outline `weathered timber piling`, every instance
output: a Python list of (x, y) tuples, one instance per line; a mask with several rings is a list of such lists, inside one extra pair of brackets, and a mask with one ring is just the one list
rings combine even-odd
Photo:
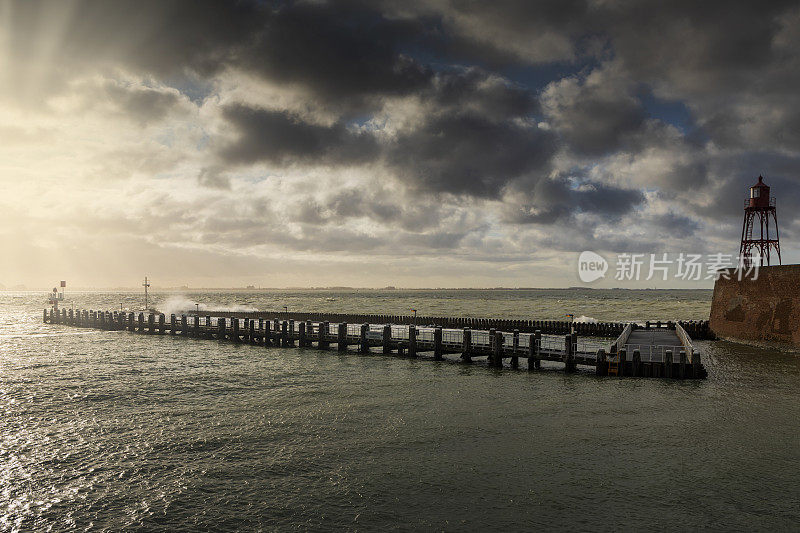
[(682, 349), (679, 354), (679, 368), (678, 379), (684, 379), (686, 372), (686, 365), (687, 361), (686, 352)]
[(565, 365), (565, 372), (576, 372), (576, 365), (574, 355), (575, 346), (573, 342), (574, 338), (572, 334), (569, 334), (564, 337), (565, 348), (564, 352), (563, 361)]
[(632, 357), (632, 376), (637, 377), (642, 375), (641, 370), (642, 372), (641, 354), (639, 349), (634, 349)]
[(663, 375), (667, 378), (673, 378), (673, 354), (672, 350), (666, 350), (664, 360), (664, 370)]
[(472, 351), (471, 334), (471, 329), (466, 326), (463, 330), (463, 335), (462, 352), (461, 357), (464, 363), (469, 363), (472, 361), (471, 356)]
[(339, 323), (337, 330), (337, 351), (342, 352), (346, 351), (347, 347), (347, 340), (346, 336), (347, 332), (347, 323)]
[(457, 354), (463, 362), (470, 363), (476, 357), (485, 357), (487, 365), (500, 369), (508, 358), (508, 368), (517, 369), (520, 365), (520, 357), (526, 358), (528, 371), (540, 368), (542, 360), (562, 363), (565, 371), (576, 372), (579, 365), (593, 367), (596, 375), (609, 375), (612, 364), (615, 376), (670, 377), (684, 379), (704, 378), (707, 374), (701, 363), (700, 355), (693, 347), (687, 333), (679, 325), (655, 322), (650, 324), (651, 330), (663, 338), (667, 327), (674, 327), (684, 346), (678, 350), (679, 360), (673, 361), (673, 350), (667, 350), (663, 363), (653, 357), (655, 347), (648, 347), (648, 358), (645, 363), (635, 341), (627, 344), (633, 329), (630, 324), (623, 328), (617, 340), (609, 346), (611, 360), (605, 349), (581, 352), (578, 336), (581, 331), (598, 331), (596, 325), (576, 326), (575, 331), (561, 335), (563, 344), (551, 336), (544, 344), (541, 330), (523, 334), (517, 327), (508, 332), (494, 328), (475, 330), (467, 326), (452, 330), (437, 326), (393, 326), (390, 322), (381, 324), (337, 322), (335, 329), (326, 321), (316, 323), (311, 320), (248, 318), (205, 315), (205, 320), (196, 314), (167, 317), (160, 313), (146, 313), (59, 310), (48, 313), (45, 309), (42, 316), (46, 323), (110, 330), (126, 330), (139, 333), (164, 335), (168, 329), (172, 336), (203, 338), (257, 345), (290, 346), (328, 348), (331, 342), (337, 343), (337, 351), (344, 352), (352, 345), (362, 354), (373, 353), (373, 347), (386, 354), (394, 352), (414, 358), (429, 352), (434, 360), (445, 360), (447, 354)]
[[(236, 343), (240, 342), (239, 331), (240, 326), (238, 318), (231, 318), (231, 327), (230, 340)], [(225, 338), (224, 327), (221, 330), (220, 338), (223, 339)]]
[(382, 350), (384, 354), (390, 354), (392, 349), (391, 336), (391, 327), (389, 324), (385, 324), (382, 329)]
[(599, 348), (596, 359), (597, 360), (596, 369), (596, 375), (601, 376), (608, 376), (608, 365), (605, 350)]
[(443, 329), (440, 327), (436, 327), (433, 334), (434, 352), (434, 360), (442, 360), (443, 358), (442, 338), (443, 334)]
[(498, 368), (502, 368), (503, 351), (504, 337), (502, 332), (494, 332), (494, 338), (492, 354), (492, 362), (493, 366)]
[(329, 330), (330, 326), (329, 322), (325, 321), (320, 325), (319, 332), (318, 347), (322, 349), (329, 349), (329, 343), (327, 340), (329, 334)]

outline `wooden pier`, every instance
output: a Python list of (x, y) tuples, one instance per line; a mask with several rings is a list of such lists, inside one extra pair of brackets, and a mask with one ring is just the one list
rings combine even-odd
[[(576, 331), (560, 335), (547, 334), (539, 330), (524, 332), (517, 328), (507, 332), (497, 329), (450, 328), (390, 323), (357, 323), (286, 319), (282, 318), (243, 318), (239, 316), (175, 315), (78, 310), (45, 310), (43, 314), (44, 323), (108, 330), (116, 330), (155, 335), (166, 335), (221, 340), (263, 346), (330, 348), (334, 344), (340, 353), (352, 348), (362, 353), (378, 353), (417, 357), (424, 353), (432, 354), (433, 360), (443, 360), (447, 354), (457, 354), (461, 361), (469, 363), (481, 358), (494, 368), (520, 368), (520, 359), (524, 360), (529, 371), (541, 368), (542, 361), (560, 363), (566, 372), (574, 372), (580, 366), (592, 367), (598, 376), (615, 375), (621, 377), (655, 377), (689, 379), (701, 379), (707, 376), (698, 353), (693, 347), (689, 336), (680, 324), (666, 323), (652, 331), (675, 332), (667, 339), (675, 344), (653, 345), (643, 352), (643, 345), (630, 342), (643, 339), (633, 334), (639, 331), (632, 323), (624, 324), (614, 341), (580, 336)], [(664, 354), (657, 360), (653, 355)]]
[[(627, 323), (613, 322), (574, 322), (563, 320), (534, 320), (464, 317), (420, 316), (376, 314), (363, 314), (316, 312), (290, 312), (268, 311), (236, 312), (217, 310), (209, 310), (202, 313), (217, 317), (253, 319), (271, 319), (276, 317), (285, 320), (322, 322), (359, 324), (363, 323), (378, 324), (437, 326), (448, 329), (462, 329), (466, 327), (472, 329), (510, 331), (518, 330), (522, 333), (534, 333), (538, 331), (544, 334), (564, 335), (573, 332), (583, 337), (617, 337), (624, 329)], [(675, 329), (675, 324), (680, 324), (693, 339), (715, 339), (713, 332), (709, 329), (708, 320), (679, 322), (650, 320), (642, 323), (642, 327), (649, 329)], [(195, 311), (189, 311), (190, 316), (196, 315)]]
[(63, 309), (58, 311), (44, 309), (44, 323), (108, 330), (116, 330), (153, 335), (172, 335), (205, 339), (213, 339), (264, 346), (296, 346), (329, 349), (333, 344), (341, 352), (353, 348), (362, 353), (378, 352), (413, 357), (426, 353), (432, 354), (434, 360), (443, 360), (447, 354), (456, 354), (466, 364), (482, 358), (492, 367), (518, 369), (522, 358), (530, 372), (540, 368), (542, 361), (561, 363), (566, 372), (574, 372), (580, 366), (593, 367), (598, 376), (681, 378), (686, 379), (703, 379), (707, 374), (689, 336), (680, 324), (667, 323), (657, 328), (636, 329), (633, 323), (625, 324), (614, 341), (581, 336), (576, 332), (559, 335), (546, 334), (539, 330), (524, 333), (518, 329), (503, 331), (495, 329), (449, 328), (386, 323), (382, 324), (336, 322), (274, 318), (248, 318), (217, 316), (173, 315)]

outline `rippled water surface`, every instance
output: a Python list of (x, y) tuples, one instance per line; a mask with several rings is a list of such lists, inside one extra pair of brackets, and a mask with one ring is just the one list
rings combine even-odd
[[(433, 361), (308, 349), (276, 349), (190, 339), (83, 330), (42, 324), (43, 295), (0, 292), (0, 530), (328, 530), (428, 529), (449, 530), (695, 528), (754, 530), (797, 529), (800, 518), (800, 361), (796, 353), (717, 342), (700, 342), (710, 379), (702, 382), (597, 378), (583, 371), (571, 376), (555, 370), (532, 373)], [(572, 291), (285, 291), (154, 295), (158, 308), (174, 310), (194, 304), (249, 308), (403, 313), (413, 306), (421, 313), (558, 319), (568, 312), (604, 320), (707, 318), (710, 302), (709, 291)], [(72, 294), (75, 307), (102, 309), (136, 308), (138, 294)]]

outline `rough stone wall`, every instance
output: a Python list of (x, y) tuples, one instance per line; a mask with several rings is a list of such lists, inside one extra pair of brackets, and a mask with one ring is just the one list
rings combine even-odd
[(739, 280), (733, 275), (728, 280), (721, 278), (715, 282), (710, 319), (710, 328), (718, 337), (735, 340), (776, 342), (800, 346), (800, 265), (760, 267), (756, 280), (747, 279)]

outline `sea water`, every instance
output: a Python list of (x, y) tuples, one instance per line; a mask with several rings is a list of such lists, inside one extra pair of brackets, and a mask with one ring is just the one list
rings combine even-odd
[[(692, 528), (751, 530), (797, 530), (800, 519), (800, 361), (797, 353), (724, 342), (698, 342), (710, 377), (703, 381), (597, 378), (586, 369), (570, 375), (554, 369), (531, 373), (448, 362), (297, 348), (279, 349), (167, 336), (152, 336), (42, 324), (43, 294), (0, 292), (0, 531), (92, 530), (221, 531), (246, 530), (488, 530), (549, 529), (594, 530)], [(213, 308), (378, 313), (436, 315), (563, 319), (567, 312), (586, 320), (705, 319), (710, 307), (710, 291), (475, 290), (343, 291), (210, 291), (152, 294), (156, 308), (168, 312)], [(89, 309), (135, 309), (144, 305), (137, 293), (68, 293), (68, 305)]]

